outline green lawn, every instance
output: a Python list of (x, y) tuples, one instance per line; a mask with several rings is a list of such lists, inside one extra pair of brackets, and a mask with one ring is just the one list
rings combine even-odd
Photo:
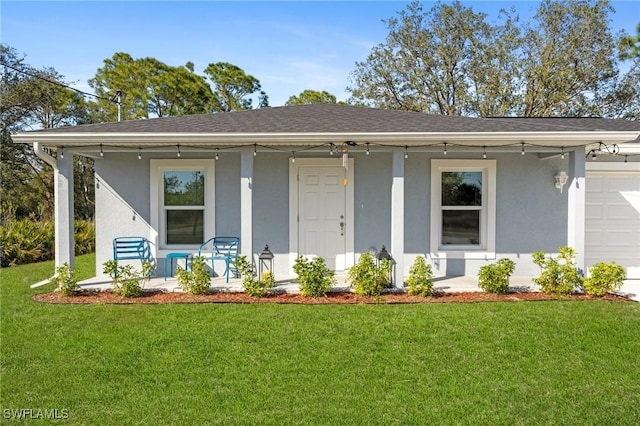
[[(33, 290), (28, 285), (52, 275), (51, 262), (0, 270), (1, 351), (1, 406), (4, 422), (12, 409), (68, 410), (67, 424), (327, 424), (403, 424), (507, 424), (636, 425), (640, 423), (640, 304), (633, 302), (539, 302), (405, 305), (268, 305), (194, 304), (172, 305), (48, 305), (31, 302), (31, 294), (51, 290), (49, 286)], [(93, 256), (84, 256), (77, 260), (77, 270), (86, 277), (92, 273)]]

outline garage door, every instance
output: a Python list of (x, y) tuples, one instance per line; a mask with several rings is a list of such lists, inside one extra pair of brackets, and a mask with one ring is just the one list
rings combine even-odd
[(602, 261), (607, 262), (614, 261), (626, 268), (628, 278), (640, 278), (640, 171), (632, 170), (625, 171), (618, 169), (614, 171), (587, 171), (586, 182), (586, 212), (585, 258), (587, 267)]

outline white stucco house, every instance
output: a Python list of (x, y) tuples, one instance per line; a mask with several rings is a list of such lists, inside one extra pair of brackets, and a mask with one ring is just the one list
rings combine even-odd
[(591, 118), (467, 118), (329, 104), (313, 104), (234, 112), (85, 125), (15, 134), (14, 142), (34, 144), (35, 151), (55, 168), (56, 232), (56, 264), (73, 263), (73, 157), (84, 156), (95, 159), (97, 271), (112, 255), (112, 239), (123, 235), (148, 237), (159, 269), (168, 252), (196, 251), (201, 242), (213, 236), (239, 236), (241, 253), (255, 259), (266, 243), (275, 255), (275, 275), (292, 275), (293, 260), (299, 255), (320, 255), (339, 273), (355, 263), (361, 253), (379, 250), (384, 245), (397, 262), (397, 273), (406, 276), (415, 257), (422, 254), (431, 262), (436, 276), (476, 275), (481, 266), (506, 257), (516, 261), (515, 275), (538, 275), (530, 253), (539, 250), (554, 254), (560, 246), (570, 245), (578, 251), (577, 264), (583, 269), (599, 261), (615, 261), (625, 267), (629, 277), (640, 277), (640, 122)]

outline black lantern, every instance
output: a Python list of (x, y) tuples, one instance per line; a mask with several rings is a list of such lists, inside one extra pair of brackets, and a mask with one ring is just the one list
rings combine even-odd
[(259, 274), (258, 278), (260, 281), (264, 272), (273, 270), (273, 261), (274, 255), (269, 249), (268, 245), (266, 245), (258, 257), (259, 261)]
[(386, 249), (384, 245), (382, 245), (381, 249), (375, 256), (377, 262), (377, 266), (380, 267), (380, 265), (383, 260), (387, 260), (391, 263), (391, 267), (389, 271), (388, 281), (390, 286), (392, 286), (394, 282), (396, 263), (394, 259)]

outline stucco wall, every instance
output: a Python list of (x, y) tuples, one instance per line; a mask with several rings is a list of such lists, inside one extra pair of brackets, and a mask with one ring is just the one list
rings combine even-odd
[(392, 178), (391, 153), (372, 153), (368, 156), (356, 153), (354, 161), (354, 205), (355, 239), (354, 248), (356, 253), (360, 253), (379, 250), (383, 244), (389, 249), (391, 234), (390, 226), (391, 222), (391, 183)]
[(276, 272), (286, 274), (288, 270), (289, 243), (289, 156), (285, 153), (261, 153), (254, 159), (254, 178), (252, 184), (253, 206), (253, 250), (256, 254), (262, 251), (264, 245), (268, 243), (270, 250), (276, 255), (274, 259)]
[[(496, 237), (496, 258), (508, 257), (517, 262), (516, 275), (536, 275), (537, 267), (531, 263), (531, 252), (538, 250), (554, 252), (567, 241), (567, 194), (559, 192), (554, 186), (554, 176), (560, 170), (567, 170), (569, 161), (558, 158), (541, 160), (534, 154), (521, 155), (517, 153), (492, 155), (497, 160)], [(111, 240), (117, 236), (128, 235), (148, 236), (152, 234), (150, 227), (149, 163), (147, 159), (138, 160), (135, 153), (110, 154), (96, 161), (96, 220), (97, 266), (100, 274), (104, 262), (111, 258)], [(288, 272), (289, 236), (289, 154), (281, 153), (260, 153), (254, 159), (254, 175), (252, 183), (253, 251), (258, 254), (266, 243), (276, 256), (276, 273)], [(390, 247), (392, 157), (390, 153), (373, 152), (368, 156), (363, 153), (354, 153), (354, 211), (354, 247), (356, 254), (380, 249), (382, 245)], [(416, 255), (428, 255), (430, 238), (430, 176), (432, 159), (477, 158), (477, 155), (460, 156), (412, 152), (405, 164), (405, 259), (405, 276)], [(239, 236), (241, 231), (240, 210), (240, 154), (225, 152), (216, 163), (215, 203), (216, 235)], [(481, 266), (495, 260), (441, 260), (434, 263), (436, 275), (476, 275)], [(176, 158), (169, 154), (165, 156), (155, 154), (153, 158)], [(183, 157), (198, 158), (195, 153)]]
[(112, 258), (112, 242), (114, 238), (121, 236), (137, 236), (148, 237), (150, 232), (149, 174), (149, 162), (144, 160), (138, 160), (135, 152), (123, 154), (108, 153), (102, 158), (95, 161), (95, 170), (96, 178), (95, 182), (96, 224), (96, 266), (97, 274), (101, 275), (104, 262)]

